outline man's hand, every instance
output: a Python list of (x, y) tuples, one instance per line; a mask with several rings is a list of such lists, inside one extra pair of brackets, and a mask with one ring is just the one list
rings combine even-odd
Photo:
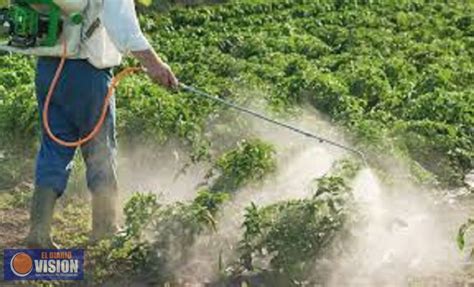
[(171, 69), (166, 63), (159, 63), (161, 64), (151, 65), (148, 67), (146, 67), (146, 71), (149, 76), (156, 82), (168, 88), (172, 88), (174, 89), (178, 87), (178, 81)]
[(149, 50), (133, 52), (131, 53), (141, 62), (150, 78), (161, 85), (165, 87), (174, 89), (178, 88), (179, 83), (176, 77), (169, 66), (161, 60), (157, 54), (153, 50)]

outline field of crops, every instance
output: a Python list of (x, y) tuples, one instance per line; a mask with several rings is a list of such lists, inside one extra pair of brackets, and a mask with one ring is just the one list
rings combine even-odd
[[(253, 1), (247, 0), (207, 6), (175, 7), (165, 11), (154, 6), (140, 9), (142, 27), (160, 55), (169, 62), (181, 81), (242, 105), (255, 107), (269, 115), (287, 120), (297, 119), (303, 107), (312, 106), (342, 130), (348, 141), (368, 155), (370, 165), (388, 182), (393, 183), (399, 175), (385, 169), (395, 161), (406, 167), (411, 182), (436, 190), (466, 188), (465, 177), (474, 167), (474, 6), (471, 1), (325, 1), (295, 0)], [(125, 150), (140, 146), (153, 146), (156, 150), (172, 141), (185, 151), (188, 165), (208, 163), (210, 181), (197, 191), (194, 200), (164, 204), (156, 191), (128, 190), (123, 192), (128, 196), (124, 208), (124, 231), (116, 237), (93, 246), (87, 245), (90, 208), (85, 200), (84, 191), (71, 190), (59, 211), (55, 233), (63, 245), (86, 246), (89, 254), (88, 282), (143, 281), (158, 285), (192, 278), (182, 278), (176, 271), (187, 264), (197, 246), (218, 250), (205, 264), (212, 270), (211, 283), (220, 286), (250, 282), (252, 286), (309, 286), (330, 282), (331, 259), (337, 254), (347, 251), (345, 243), (351, 236), (348, 226), (358, 220), (351, 183), (361, 169), (361, 163), (353, 158), (337, 160), (328, 172), (311, 183), (311, 196), (264, 205), (248, 204), (239, 216), (242, 224), (237, 240), (229, 247), (218, 240), (220, 218), (242, 189), (259, 185), (278, 174), (280, 150), (271, 142), (257, 138), (248, 120), (215, 103), (184, 92), (169, 92), (156, 86), (144, 76), (134, 76), (122, 82), (117, 94), (119, 142)], [(3, 54), (0, 58), (0, 192), (0, 217), (22, 219), (29, 200), (39, 124), (34, 92), (34, 58)], [(10, 238), (1, 244), (21, 244)], [(130, 58), (124, 66), (137, 65)], [(73, 227), (69, 221), (80, 218)]]

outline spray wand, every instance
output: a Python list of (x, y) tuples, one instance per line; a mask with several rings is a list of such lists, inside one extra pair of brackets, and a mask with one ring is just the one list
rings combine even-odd
[(294, 132), (313, 139), (317, 140), (321, 143), (325, 143), (353, 153), (362, 159), (365, 166), (368, 166), (365, 154), (359, 150), (352, 148), (328, 139), (322, 137), (304, 130), (298, 127), (282, 122), (276, 120), (257, 112), (238, 105), (232, 102), (224, 100), (216, 96), (211, 95), (194, 87), (181, 83), (179, 85), (181, 89), (185, 91), (214, 101), (260, 119), (278, 126), (285, 128)]
[[(114, 77), (112, 82), (105, 97), (101, 115), (98, 121), (92, 131), (84, 137), (72, 142), (65, 141), (56, 136), (52, 131), (49, 124), (49, 107), (56, 87), (60, 77), (67, 58), (67, 45), (65, 41), (63, 43), (63, 51), (62, 56), (46, 98), (45, 105), (42, 113), (43, 125), (48, 136), (59, 145), (67, 147), (78, 147), (84, 145), (96, 136), (99, 132), (104, 122), (108, 110), (110, 99), (113, 95), (114, 91), (120, 80), (128, 75), (143, 70), (140, 68), (127, 68)], [(363, 163), (367, 166), (366, 156), (360, 151), (301, 129), (295, 126), (273, 119), (255, 111), (242, 107), (234, 103), (230, 102), (209, 94), (194, 87), (179, 82), (180, 88), (187, 92), (209, 99), (260, 119), (281, 127), (285, 128), (294, 132), (319, 141), (319, 142), (328, 144), (356, 154), (362, 159)]]

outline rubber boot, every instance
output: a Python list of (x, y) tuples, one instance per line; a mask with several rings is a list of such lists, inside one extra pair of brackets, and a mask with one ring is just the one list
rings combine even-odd
[(26, 240), (27, 247), (33, 249), (58, 249), (58, 247), (52, 240), (50, 235), (52, 222), (53, 218), (54, 208), (58, 195), (53, 189), (49, 189), (35, 188), (32, 199), (30, 218), (31, 225), (29, 234)]
[(111, 237), (116, 234), (119, 230), (117, 221), (118, 215), (117, 208), (118, 210), (118, 190), (115, 188), (109, 188), (92, 192), (92, 228), (91, 241), (95, 242)]

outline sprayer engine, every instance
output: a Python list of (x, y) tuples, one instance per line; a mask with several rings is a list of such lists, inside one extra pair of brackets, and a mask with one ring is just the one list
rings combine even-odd
[[(7, 7), (0, 10), (0, 23), (2, 36), (8, 40), (8, 45), (17, 48), (50, 47), (56, 46), (62, 31), (63, 25), (63, 16), (70, 7), (84, 2), (84, 0), (12, 0)], [(82, 17), (80, 13), (71, 13), (68, 15), (68, 21), (78, 24), (82, 21)]]

